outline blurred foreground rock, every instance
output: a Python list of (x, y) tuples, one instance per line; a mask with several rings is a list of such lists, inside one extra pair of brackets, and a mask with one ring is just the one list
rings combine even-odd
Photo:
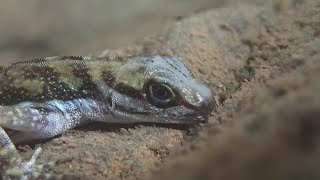
[[(146, 38), (135, 45), (116, 50), (107, 50), (100, 55), (111, 55), (124, 56), (140, 54), (156, 54), (176, 56), (182, 58), (198, 78), (206, 82), (215, 94), (215, 99), (219, 105), (216, 113), (199, 133), (178, 128), (143, 126), (120, 127), (101, 124), (94, 125), (73, 130), (40, 146), (45, 149), (40, 162), (58, 160), (58, 165), (48, 172), (64, 178), (99, 179), (139, 179), (143, 177), (147, 179), (302, 179), (320, 179), (320, 147), (320, 82), (318, 78), (320, 74), (320, 6), (318, 1), (311, 1), (279, 4), (276, 0), (271, 5), (258, 6), (242, 4), (234, 4), (229, 6), (200, 13), (176, 22), (158, 35)], [(24, 155), (29, 155), (31, 150), (24, 150)]]

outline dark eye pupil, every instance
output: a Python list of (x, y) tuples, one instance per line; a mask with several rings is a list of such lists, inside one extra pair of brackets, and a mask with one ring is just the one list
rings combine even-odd
[(165, 88), (161, 86), (154, 86), (153, 85), (152, 90), (154, 97), (160, 100), (164, 100), (169, 98), (169, 94)]
[(162, 88), (158, 88), (156, 92), (157, 92), (158, 96), (162, 96), (161, 97), (165, 96), (167, 92), (166, 91), (166, 90)]

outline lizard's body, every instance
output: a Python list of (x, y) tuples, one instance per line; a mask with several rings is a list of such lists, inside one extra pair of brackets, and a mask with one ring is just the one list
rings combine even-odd
[[(188, 68), (177, 58), (156, 56), (144, 57), (111, 58), (107, 57), (83, 57), (66, 56), (62, 57), (52, 57), (16, 63), (0, 68), (0, 140), (1, 152), (7, 154), (7, 163), (0, 166), (0, 170), (4, 171), (15, 166), (22, 171), (22, 176), (27, 177), (29, 169), (21, 161), (12, 141), (17, 142), (21, 140), (45, 139), (61, 134), (70, 129), (87, 122), (96, 121), (124, 123), (145, 122), (168, 123), (188, 123), (204, 121), (213, 110), (213, 102), (211, 92), (206, 86), (195, 80)], [(18, 135), (11, 140), (3, 128), (19, 131)], [(7, 174), (11, 172), (1, 172)]]

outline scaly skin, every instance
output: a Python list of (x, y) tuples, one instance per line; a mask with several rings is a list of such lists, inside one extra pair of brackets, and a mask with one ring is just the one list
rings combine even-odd
[[(140, 56), (120, 58), (102, 57), (86, 57), (65, 56), (61, 57), (51, 57), (16, 63), (0, 68), (0, 151), (0, 158), (2, 162), (0, 169), (4, 177), (21, 177), (26, 178), (34, 176), (36, 169), (33, 163), (40, 150), (38, 149), (30, 162), (22, 163), (13, 143), (22, 141), (49, 138), (63, 133), (69, 129), (93, 121), (124, 123), (149, 122), (162, 123), (196, 123), (206, 121), (214, 107), (213, 99), (210, 90), (204, 85), (196, 80), (188, 68), (178, 58), (159, 56), (144, 57)], [(19, 131), (11, 140), (3, 128)], [(12, 169), (18, 169), (14, 174)]]

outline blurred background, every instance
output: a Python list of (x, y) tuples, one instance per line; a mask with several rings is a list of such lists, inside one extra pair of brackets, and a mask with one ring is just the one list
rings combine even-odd
[(54, 1), (46, 0), (30, 0), (26, 1), (16, 0), (4, 1), (6, 0), (0, 0), (1, 4), (0, 17), (0, 58), (1, 64), (48, 56), (65, 55), (80, 55), (99, 54), (106, 48), (110, 49), (127, 46), (137, 40), (141, 39), (147, 35), (154, 34), (159, 32), (172, 22), (202, 11), (210, 8), (219, 7), (224, 4), (225, 0), (90, 0), (92, 1), (84, 0), (70, 1), (58, 0)]

